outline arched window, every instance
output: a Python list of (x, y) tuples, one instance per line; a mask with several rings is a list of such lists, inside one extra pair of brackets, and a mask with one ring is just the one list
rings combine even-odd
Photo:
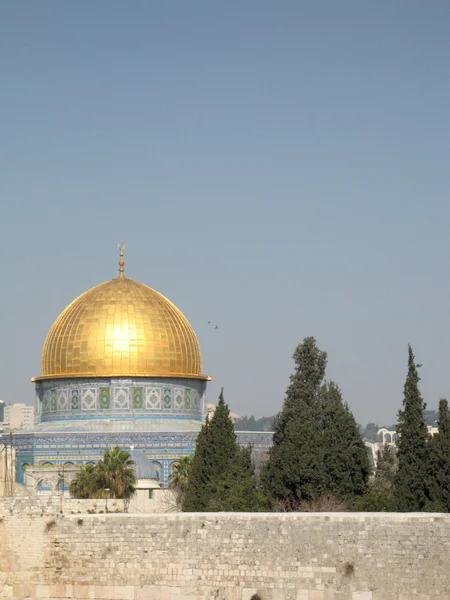
[(37, 487), (37, 494), (40, 495), (44, 495), (51, 494), (52, 492), (52, 488), (50, 484), (47, 480), (43, 479), (38, 482)]
[(157, 475), (158, 480), (161, 481), (161, 477), (163, 472), (162, 465), (162, 464), (156, 461), (152, 461), (153, 465), (154, 465), (155, 471)]

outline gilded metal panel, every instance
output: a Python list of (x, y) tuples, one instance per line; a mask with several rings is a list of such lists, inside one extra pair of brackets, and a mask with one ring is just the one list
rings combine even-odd
[(194, 331), (187, 319), (167, 298), (145, 285), (122, 276), (92, 288), (73, 301), (60, 315), (50, 329), (44, 344), (41, 362), (41, 376), (35, 379), (59, 377), (126, 376), (170, 376), (209, 379), (201, 373), (202, 363), (199, 344)]

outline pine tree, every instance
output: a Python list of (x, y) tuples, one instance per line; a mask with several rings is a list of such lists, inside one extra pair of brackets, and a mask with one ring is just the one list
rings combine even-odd
[(275, 418), (273, 444), (269, 452), (268, 460), (263, 470), (262, 479), (265, 490), (271, 501), (285, 501), (294, 506), (300, 501), (316, 499), (324, 491), (326, 476), (323, 465), (323, 453), (322, 434), (318, 411), (318, 399), (325, 374), (327, 354), (319, 349), (313, 336), (304, 339), (303, 343), (298, 345), (293, 355), (295, 370), (291, 376), (282, 410)]
[(432, 498), (437, 510), (450, 512), (450, 413), (447, 400), (441, 399), (439, 403), (438, 422), (438, 433), (433, 436), (429, 443), (430, 447), (431, 477)]
[(398, 510), (403, 511), (419, 511), (425, 508), (430, 499), (428, 468), (429, 464), (428, 443), (428, 432), (424, 417), (426, 405), (421, 396), (418, 385), (420, 380), (415, 359), (411, 346), (408, 345), (408, 371), (404, 387), (403, 409), (399, 411), (398, 418), (398, 468), (395, 479), (394, 493)]
[(191, 465), (189, 478), (183, 500), (183, 510), (188, 512), (199, 511), (243, 511), (260, 510), (262, 500), (261, 495), (257, 488), (257, 484), (251, 457), (251, 449), (241, 449), (236, 440), (233, 423), (230, 417), (229, 409), (224, 400), (222, 391), (220, 395), (218, 404), (211, 420), (207, 420), (197, 438), (196, 449)]
[(326, 492), (333, 494), (343, 500), (355, 495), (361, 495), (366, 491), (368, 479), (371, 471), (367, 450), (354, 417), (347, 404), (343, 401), (340, 388), (332, 381), (322, 386), (321, 397), (321, 414), (323, 445), (323, 462), (325, 473), (325, 488)]

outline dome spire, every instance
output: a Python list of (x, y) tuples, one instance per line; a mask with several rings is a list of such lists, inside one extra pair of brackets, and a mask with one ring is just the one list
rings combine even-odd
[(119, 269), (119, 278), (124, 278), (124, 268), (125, 262), (123, 256), (125, 248), (125, 245), (122, 243), (118, 245), (119, 255), (119, 263), (118, 261)]

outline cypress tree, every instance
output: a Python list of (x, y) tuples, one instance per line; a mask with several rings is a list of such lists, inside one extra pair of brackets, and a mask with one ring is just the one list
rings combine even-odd
[(325, 374), (327, 354), (319, 349), (313, 337), (307, 337), (296, 349), (293, 355), (295, 370), (291, 376), (282, 410), (275, 418), (273, 444), (269, 452), (269, 456), (262, 473), (263, 486), (271, 501), (285, 501), (293, 506), (301, 500), (312, 500), (321, 495), (325, 486), (326, 477), (323, 465), (323, 450), (321, 426), (318, 411), (319, 404), (318, 399)]
[(432, 496), (436, 509), (441, 511), (450, 512), (450, 413), (447, 400), (441, 399), (439, 403), (438, 420), (438, 433), (434, 435), (430, 441), (431, 469), (430, 468)]
[(197, 439), (196, 450), (193, 458), (188, 481), (182, 504), (183, 510), (188, 512), (199, 511), (239, 511), (258, 510), (262, 501), (261, 495), (257, 488), (257, 484), (251, 459), (251, 449), (241, 449), (237, 442), (233, 424), (228, 407), (224, 400), (222, 390), (214, 415), (203, 426)]
[(189, 477), (181, 502), (183, 511), (192, 512), (202, 512), (206, 510), (211, 493), (210, 486), (211, 482), (210, 473), (208, 466), (208, 449), (211, 445), (210, 428), (208, 415), (206, 421), (202, 426), (196, 441), (196, 449), (191, 464)]
[(224, 511), (257, 512), (263, 510), (267, 507), (266, 499), (262, 491), (258, 486), (254, 465), (251, 454), (252, 450), (251, 447), (241, 447), (237, 444), (235, 458), (226, 477), (219, 479), (217, 486), (217, 491), (211, 499), (209, 506), (209, 510), (214, 511)]
[(415, 358), (410, 344), (408, 350), (408, 370), (404, 388), (403, 409), (399, 411), (398, 418), (398, 468), (394, 482), (394, 492), (397, 508), (401, 511), (419, 511), (425, 508), (430, 499), (428, 468), (429, 464), (428, 446), (428, 432), (424, 416), (426, 405), (421, 396), (418, 385), (420, 380), (418, 373), (419, 366), (415, 362)]
[(340, 388), (332, 381), (322, 386), (321, 401), (321, 410), (323, 445), (323, 461), (325, 473), (325, 487), (326, 491), (337, 496), (343, 500), (355, 495), (362, 495), (366, 490), (371, 468), (366, 447), (363, 441), (357, 424), (347, 404), (343, 401)]

